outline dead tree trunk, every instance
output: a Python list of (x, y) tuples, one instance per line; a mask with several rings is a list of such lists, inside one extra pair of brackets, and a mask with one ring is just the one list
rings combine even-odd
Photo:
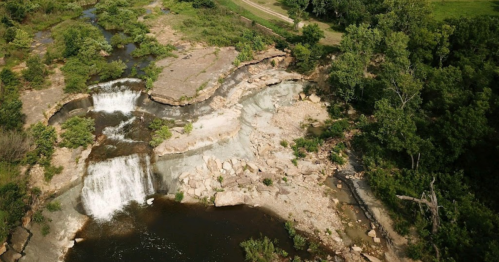
[[(415, 198), (414, 197), (397, 195), (397, 199), (398, 198), (402, 200), (408, 200), (421, 204), (425, 204), (429, 209), (432, 215), (432, 235), (436, 234), (438, 230), (440, 221), (439, 220), (438, 207), (439, 209), (438, 202), (434, 189), (433, 185), (435, 181), (434, 177), (431, 183), (430, 182), (430, 186), (431, 192), (430, 190), (429, 200), (423, 195), (421, 199)], [(433, 245), (437, 256), (437, 260), (439, 260), (440, 253), (439, 252), (438, 248), (434, 243)]]

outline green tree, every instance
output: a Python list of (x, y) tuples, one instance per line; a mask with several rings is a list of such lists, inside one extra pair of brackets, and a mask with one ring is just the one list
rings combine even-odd
[(294, 23), (295, 30), (297, 30), (300, 22), (303, 20), (308, 19), (308, 14), (306, 10), (309, 5), (309, 0), (288, 0), (286, 1), (287, 5), (291, 8), (288, 10), (289, 18), (293, 19)]
[(30, 47), (32, 42), (32, 39), (27, 32), (21, 29), (16, 29), (16, 35), (14, 39), (11, 43), (11, 45), (21, 49), (26, 49)]
[(113, 61), (104, 65), (102, 68), (100, 73), (99, 73), (101, 80), (115, 79), (120, 77), (123, 73), (127, 66), (126, 65), (123, 61), (119, 60), (115, 61)]
[(324, 32), (319, 28), (318, 24), (314, 23), (314, 24), (307, 25), (303, 27), (303, 33), (302, 35), (303, 43), (308, 44), (312, 46), (316, 44), (320, 41), (320, 39), (324, 38)]

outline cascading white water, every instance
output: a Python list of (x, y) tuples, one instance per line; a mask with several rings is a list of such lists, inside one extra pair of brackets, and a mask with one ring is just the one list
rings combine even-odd
[(125, 90), (109, 93), (106, 92), (93, 95), (94, 109), (96, 111), (102, 111), (107, 113), (111, 113), (119, 111), (125, 114), (132, 112), (135, 108), (136, 102), (140, 95), (140, 91)]
[(128, 142), (130, 143), (135, 142), (134, 140), (125, 138), (124, 127), (131, 124), (135, 121), (136, 117), (133, 117), (125, 121), (123, 121), (117, 126), (111, 127), (107, 127), (103, 129), (103, 134), (106, 135), (107, 139), (113, 140), (117, 140), (123, 142)]
[[(124, 206), (133, 201), (143, 204), (147, 195), (155, 193), (152, 183), (152, 177), (149, 163), (150, 161), (149, 156), (144, 156), (142, 161), (140, 155), (134, 154), (135, 155), (112, 158), (102, 162), (93, 163), (89, 164), (87, 177), (85, 177), (84, 184), (82, 191), (82, 202), (87, 214), (99, 220), (110, 220), (115, 212), (122, 209)], [(145, 162), (144, 167), (140, 162)]]

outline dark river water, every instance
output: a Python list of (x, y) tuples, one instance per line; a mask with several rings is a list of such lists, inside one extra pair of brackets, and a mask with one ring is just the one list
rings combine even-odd
[(156, 198), (153, 205), (144, 207), (136, 205), (130, 205), (121, 213), (115, 216), (113, 221), (103, 223), (92, 220), (75, 237), (86, 239), (72, 247), (66, 257), (66, 262), (106, 262), (115, 261), (130, 262), (163, 261), (244, 261), (244, 250), (239, 246), (240, 242), (252, 238), (259, 238), (262, 234), (278, 241), (278, 246), (293, 255), (300, 255), (303, 259), (307, 253), (297, 253), (293, 251), (292, 241), (288, 236), (284, 226), (284, 221), (278, 219), (259, 208), (252, 208), (245, 206), (214, 208), (201, 205), (192, 205), (180, 204), (170, 200)]

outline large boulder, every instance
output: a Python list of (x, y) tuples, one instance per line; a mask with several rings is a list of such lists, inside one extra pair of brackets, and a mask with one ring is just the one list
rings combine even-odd
[(216, 207), (227, 206), (231, 206), (243, 204), (245, 203), (245, 198), (243, 193), (239, 192), (231, 191), (227, 191), (229, 192), (220, 192), (216, 193), (215, 198), (215, 205)]
[(22, 227), (18, 226), (14, 231), (12, 234), (11, 241), (11, 246), (16, 252), (20, 253), (23, 251), (24, 247), (28, 240), (29, 236), (29, 232), (25, 229)]

